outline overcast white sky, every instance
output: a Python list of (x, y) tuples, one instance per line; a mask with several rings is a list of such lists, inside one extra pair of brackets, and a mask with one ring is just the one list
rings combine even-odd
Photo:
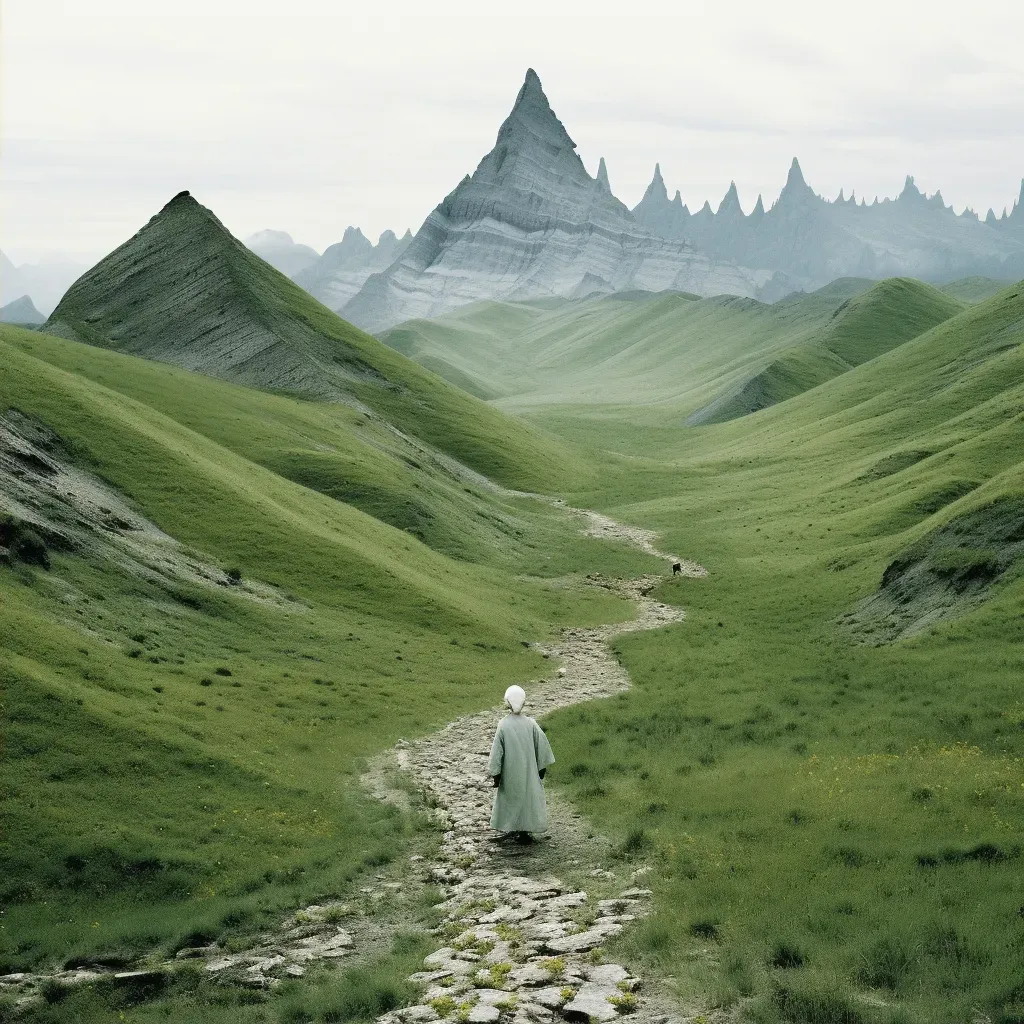
[(121, 243), (178, 191), (187, 188), (241, 237), (270, 226), (322, 250), (354, 223), (374, 238), (383, 228), (414, 229), (489, 149), (529, 66), (533, 66), (592, 174), (604, 154), (614, 192), (635, 206), (659, 160), (668, 185), (696, 210), (707, 197), (716, 205), (734, 178), (746, 210), (762, 191), (767, 203), (776, 197), (795, 154), (814, 189), (832, 198), (841, 186), (870, 198), (898, 194), (909, 172), (928, 193), (938, 190), (958, 208), (1012, 205), (1024, 174), (1024, 3), (1008, 0), (813, 2), (624, 2), (531, 0), (499, 5), (482, 0), (277, 0), (3, 0), (0, 180), (0, 247), (18, 262), (52, 251), (97, 256)]

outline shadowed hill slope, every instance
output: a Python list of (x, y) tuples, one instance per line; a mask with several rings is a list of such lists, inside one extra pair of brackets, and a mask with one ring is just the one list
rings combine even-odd
[(737, 389), (720, 397), (687, 419), (690, 425), (720, 422), (748, 414), (795, 396), (920, 334), (962, 310), (963, 303), (921, 282), (894, 277), (879, 283), (867, 291), (848, 299), (838, 307), (818, 339), (793, 347)]
[(179, 366), (253, 387), (346, 403), (430, 444), (476, 470), (511, 486), (538, 489), (552, 486), (570, 469), (567, 454), (548, 438), (454, 388), (340, 319), (235, 239), (209, 211), (184, 192), (173, 198), (145, 227), (73, 284), (44, 326), (45, 332)]

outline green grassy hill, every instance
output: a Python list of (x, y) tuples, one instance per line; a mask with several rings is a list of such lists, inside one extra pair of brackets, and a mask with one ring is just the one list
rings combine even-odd
[(43, 328), (45, 332), (179, 366), (253, 387), (338, 402), (431, 445), (501, 483), (522, 489), (549, 489), (573, 470), (570, 457), (547, 437), (501, 415), (343, 321), (234, 238), (210, 211), (184, 191), (173, 199), (135, 235), (80, 278), (68, 291)]
[(940, 291), (962, 302), (969, 303), (976, 303), (981, 302), (1000, 292), (1012, 284), (1012, 281), (975, 276), (956, 280), (939, 286)]
[[(599, 706), (560, 712), (547, 726), (564, 768), (557, 778), (588, 815), (621, 838), (623, 855), (653, 860), (659, 912), (624, 941), (629, 952), (676, 979), (684, 1003), (739, 1004), (756, 1021), (962, 1021), (977, 1013), (1007, 1024), (1024, 1010), (1024, 922), (1020, 878), (1024, 800), (1022, 705), (1024, 568), (1024, 282), (795, 398), (741, 419), (687, 430), (604, 415), (598, 437), (606, 458), (602, 485), (573, 498), (661, 531), (664, 548), (701, 559), (710, 577), (664, 584), (661, 597), (686, 605), (688, 622), (666, 631), (623, 638), (616, 647), (637, 683), (633, 692)], [(581, 426), (563, 408), (544, 422), (570, 424), (566, 434), (595, 436), (596, 417)]]
[(953, 316), (963, 308), (962, 303), (921, 282), (909, 279), (894, 278), (885, 280), (843, 302), (835, 311), (826, 326), (813, 339), (794, 346), (740, 386), (725, 393), (688, 418), (691, 425), (720, 422), (742, 416), (793, 397), (893, 348)]
[[(621, 602), (555, 578), (576, 570), (634, 571), (649, 560), (577, 535), (577, 526), (540, 502), (499, 496), (453, 475), (428, 452), (422, 464), (401, 463), (384, 426), (344, 406), (270, 395), (102, 349), (15, 328), (0, 328), (0, 425), (39, 424), (56, 433), (51, 448), (69, 462), (100, 524), (83, 544), (37, 525), (66, 503), (60, 491), (17, 505), (0, 495), (0, 608), (0, 670), (5, 707), (5, 838), (0, 959), (4, 971), (76, 961), (98, 953), (124, 959), (255, 926), (306, 899), (347, 891), (361, 870), (396, 855), (411, 825), (408, 817), (364, 799), (354, 779), (362, 757), (499, 698), (505, 684), (542, 674), (542, 660), (521, 645), (568, 621), (603, 621), (628, 612)], [(403, 500), (468, 533), (456, 561), (331, 495), (333, 478), (358, 472), (393, 505)], [(164, 533), (144, 559), (135, 554), (140, 532), (103, 508), (102, 487), (110, 488)], [(22, 483), (45, 464), (0, 445), (0, 469)], [(50, 545), (48, 570), (10, 540), (35, 525)], [(192, 575), (173, 571), (168, 538), (175, 538)]]
[(564, 407), (575, 415), (597, 407), (612, 407), (639, 420), (660, 421), (668, 409), (686, 416), (729, 387), (748, 379), (781, 349), (791, 347), (824, 327), (843, 297), (828, 290), (775, 306), (731, 296), (703, 299), (674, 294), (641, 294), (552, 303), (478, 303), (431, 321), (410, 321), (383, 334), (382, 340), (446, 378), (493, 400), (496, 406), (517, 414)]

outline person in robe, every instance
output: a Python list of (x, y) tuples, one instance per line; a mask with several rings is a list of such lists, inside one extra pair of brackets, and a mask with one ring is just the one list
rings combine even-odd
[(510, 712), (499, 724), (493, 740), (489, 765), (489, 773), (496, 791), (490, 826), (513, 841), (526, 843), (534, 841), (530, 833), (547, 831), (546, 803), (542, 781), (548, 768), (555, 760), (549, 743), (543, 731), (535, 720), (522, 714), (526, 699), (525, 690), (515, 685), (507, 689), (504, 700)]

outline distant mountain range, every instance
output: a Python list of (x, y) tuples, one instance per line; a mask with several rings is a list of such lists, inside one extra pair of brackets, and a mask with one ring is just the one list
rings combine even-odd
[(900, 197), (867, 203), (841, 194), (831, 203), (813, 192), (804, 179), (798, 161), (794, 158), (786, 184), (777, 200), (767, 212), (759, 195), (751, 214), (744, 215), (734, 182), (714, 212), (708, 202), (693, 215), (682, 202), (678, 190), (670, 201), (659, 164), (641, 202), (631, 211), (639, 223), (662, 237), (687, 241), (716, 258), (772, 271), (772, 279), (758, 296), (769, 301), (796, 289), (811, 290), (842, 276), (881, 278), (903, 275), (937, 282), (975, 275), (1014, 280), (1024, 276), (1024, 181), (1012, 212), (997, 218), (991, 209), (983, 222), (969, 209), (958, 216), (944, 203), (940, 192), (926, 198), (908, 175)]
[[(842, 193), (832, 202), (813, 192), (795, 158), (778, 199), (767, 210), (761, 195), (748, 215), (733, 183), (715, 211), (708, 202), (692, 214), (677, 192), (671, 200), (659, 164), (642, 200), (631, 211), (614, 196), (603, 157), (594, 178), (587, 172), (567, 131), (550, 106), (537, 75), (531, 68), (491, 151), (429, 215), (415, 236), (384, 231), (375, 246), (354, 226), (322, 254), (282, 231), (263, 230), (247, 238), (244, 245), (332, 310), (359, 327), (378, 333), (409, 319), (435, 317), (477, 301), (579, 298), (634, 291), (675, 291), (704, 296), (731, 294), (773, 302), (794, 292), (810, 292), (844, 276), (876, 280), (903, 275), (937, 283), (972, 277), (1011, 280), (1024, 278), (1024, 182), (1013, 210), (980, 218), (971, 209), (956, 215), (939, 193), (926, 197), (909, 176), (899, 197), (870, 203)], [(46, 315), (85, 267), (55, 262), (15, 268), (0, 252), (0, 303), (26, 295)]]
[(312, 295), (330, 308), (339, 310), (357, 293), (372, 274), (385, 270), (405, 252), (412, 240), (411, 231), (407, 230), (404, 236), (399, 239), (392, 230), (384, 230), (375, 246), (364, 236), (359, 228), (351, 226), (346, 229), (342, 241), (329, 247), (317, 261), (291, 277)]
[(4, 253), (0, 252), (0, 305), (6, 305), (24, 296), (28, 296), (36, 309), (46, 314), (53, 310), (68, 287), (88, 268), (84, 265), (63, 257), (53, 257), (34, 264), (15, 265)]
[(773, 301), (795, 291), (811, 291), (846, 275), (875, 279), (900, 275), (938, 282), (973, 276), (1007, 279), (1024, 278), (1024, 182), (1014, 209), (998, 218), (991, 210), (983, 222), (971, 210), (957, 216), (938, 193), (926, 198), (909, 177), (899, 198), (870, 204), (842, 195), (829, 203), (808, 186), (795, 158), (779, 199), (767, 210), (760, 195), (750, 214), (744, 214), (734, 183), (715, 212), (708, 203), (692, 214), (677, 193), (671, 201), (659, 167), (641, 202), (631, 212), (613, 195), (603, 158), (595, 178), (587, 173), (565, 128), (552, 111), (536, 73), (531, 69), (493, 148), (429, 216), (406, 249), (381, 273), (372, 274), (346, 305), (336, 305), (342, 293), (313, 292), (358, 326), (377, 332), (409, 319), (437, 316), (477, 300), (528, 300), (549, 297), (581, 297), (635, 290), (677, 290), (704, 296), (725, 293)]
[(318, 261), (321, 255), (314, 249), (306, 245), (295, 243), (290, 234), (283, 231), (266, 229), (258, 232), (247, 238), (242, 243), (276, 269), (287, 276), (292, 277)]
[(0, 323), (9, 323), (23, 325), (40, 325), (47, 319), (34, 305), (29, 295), (24, 295), (0, 307)]

